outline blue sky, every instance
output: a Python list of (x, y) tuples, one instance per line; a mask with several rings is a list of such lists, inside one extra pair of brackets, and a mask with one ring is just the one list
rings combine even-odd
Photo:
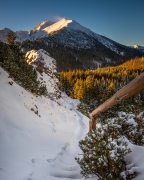
[(122, 44), (129, 45), (138, 44), (144, 46), (144, 0), (0, 0), (0, 29), (7, 27), (14, 31), (19, 30), (29, 30), (33, 28), (37, 24), (41, 21), (51, 20), (52, 21), (57, 21), (61, 18), (65, 17), (76, 21), (82, 25), (101, 35), (105, 36), (113, 40)]

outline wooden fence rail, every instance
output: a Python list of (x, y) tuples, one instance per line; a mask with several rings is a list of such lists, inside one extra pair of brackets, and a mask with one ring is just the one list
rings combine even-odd
[(142, 73), (129, 83), (118, 91), (110, 98), (97, 108), (90, 114), (89, 128), (89, 132), (91, 132), (91, 131), (96, 129), (96, 118), (98, 114), (105, 110), (106, 110), (122, 101), (134, 95), (143, 90), (144, 90), (144, 73)]

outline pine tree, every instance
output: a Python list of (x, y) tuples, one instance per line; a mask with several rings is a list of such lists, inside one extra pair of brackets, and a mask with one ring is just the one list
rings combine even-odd
[(78, 99), (80, 99), (84, 96), (85, 92), (85, 85), (82, 79), (78, 79), (75, 84), (74, 86), (73, 93), (73, 98)]
[(125, 179), (121, 176), (121, 173), (125, 171), (126, 165), (124, 161), (124, 156), (130, 152), (130, 150), (127, 146), (127, 144), (124, 138), (119, 132), (121, 126), (116, 123), (113, 124), (111, 121), (107, 121), (107, 125), (101, 125), (101, 127), (97, 127), (96, 130), (91, 133), (87, 134), (87, 135), (84, 140), (79, 141), (79, 145), (83, 153), (82, 156), (84, 156), (80, 159), (81, 158), (76, 158), (77, 161), (81, 168), (81, 172), (82, 176), (87, 178), (91, 176), (92, 175), (96, 175), (99, 179), (100, 180), (111, 180), (118, 179), (116, 180), (121, 180)]
[(47, 93), (46, 86), (42, 85), (41, 84), (37, 79), (37, 73), (35, 69), (30, 65), (27, 64), (20, 49), (16, 44), (12, 45), (9, 45), (2, 42), (0, 42), (0, 47), (1, 51), (0, 58), (0, 66), (1, 66), (8, 72), (10, 77), (16, 82), (27, 90), (37, 95), (47, 95)]
[(129, 180), (134, 178), (137, 174), (136, 172), (132, 173), (129, 169), (126, 168), (125, 157), (130, 151), (128, 147), (126, 138), (132, 143), (140, 146), (144, 146), (144, 113), (142, 108), (141, 112), (136, 115), (136, 114), (121, 112), (117, 113), (119, 115), (112, 119), (113, 118), (106, 119), (105, 122), (100, 123), (96, 128), (96, 130), (91, 133), (87, 134), (84, 140), (79, 141), (79, 145), (82, 151), (82, 158), (76, 158), (77, 161), (81, 168), (81, 174), (85, 177), (90, 177), (91, 175), (95, 175), (99, 177), (99, 180), (118, 180), (125, 179)]
[(11, 45), (14, 45), (15, 43), (16, 36), (15, 36), (14, 32), (10, 31), (8, 34), (7, 39), (7, 43)]

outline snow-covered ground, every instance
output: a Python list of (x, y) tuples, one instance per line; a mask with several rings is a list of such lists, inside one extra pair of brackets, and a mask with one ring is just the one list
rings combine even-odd
[[(79, 166), (76, 162), (74, 158), (79, 156), (81, 152), (78, 146), (79, 140), (83, 139), (88, 131), (88, 125), (89, 119), (76, 110), (77, 105), (80, 101), (71, 99), (62, 93), (60, 98), (53, 99), (54, 101), (51, 100), (47, 97), (37, 97), (32, 94), (21, 87), (8, 77), (9, 75), (0, 67), (0, 180), (59, 180), (82, 179)], [(56, 71), (55, 60), (50, 57), (48, 53), (43, 50), (36, 51), (32, 50), (27, 53), (27, 61), (35, 67), (39, 64), (44, 68), (43, 74), (38, 73), (38, 77), (41, 82), (45, 82), (48, 92), (53, 94), (59, 93), (57, 87), (58, 81), (55, 75)], [(132, 151), (126, 158), (128, 165), (129, 173), (138, 172), (139, 174), (134, 180), (144, 180), (144, 147), (136, 146), (130, 143), (129, 146)], [(96, 177), (90, 179), (96, 180)], [(13, 81), (12, 85), (8, 84)], [(131, 118), (128, 119), (131, 123)], [(57, 89), (56, 93), (53, 92)]]
[(8, 74), (0, 67), (0, 139), (0, 180), (51, 180), (73, 178), (81, 179), (80, 170), (74, 158), (77, 157), (80, 152), (78, 145), (78, 141), (84, 137), (88, 130), (88, 118), (84, 116), (76, 110), (77, 100), (72, 100), (63, 94), (58, 103), (44, 97), (36, 97), (22, 88), (14, 82), (12, 86), (8, 83), (13, 79), (8, 78)]

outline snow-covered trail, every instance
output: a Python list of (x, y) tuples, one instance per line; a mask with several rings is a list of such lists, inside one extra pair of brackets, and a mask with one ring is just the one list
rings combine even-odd
[[(84, 116), (76, 110), (77, 100), (73, 100), (65, 96), (57, 103), (47, 98), (34, 96), (25, 90), (14, 82), (12, 86), (8, 83), (13, 80), (7, 77), (9, 75), (0, 68), (0, 139), (0, 180), (12, 180), (10, 179), (19, 180), (60, 180), (81, 179), (80, 169), (75, 159), (81, 153), (79, 148), (78, 143), (85, 135), (88, 131), (88, 118)], [(36, 115), (35, 111), (39, 112)]]
[(80, 150), (78, 146), (78, 142), (83, 138), (87, 131), (86, 125), (83, 121), (83, 117), (82, 116), (79, 112), (75, 110), (75, 111), (77, 115), (77, 120), (76, 129), (74, 133), (74, 135), (71, 140), (71, 141), (66, 144), (62, 149), (60, 153), (53, 159), (48, 159), (48, 162), (51, 163), (52, 167), (52, 169), (50, 173), (51, 176), (63, 178), (81, 179), (82, 177), (80, 174), (80, 169), (78, 165), (75, 160), (75, 157), (78, 157), (78, 155), (80, 152)]
[[(80, 168), (75, 159), (75, 157), (78, 157), (80, 152), (79, 145), (78, 147), (78, 142), (84, 137), (87, 132), (87, 126), (83, 119), (83, 116), (78, 111), (73, 109), (73, 110), (76, 114), (76, 118), (77, 116), (74, 126), (75, 126), (75, 130), (72, 137), (71, 138), (60, 150), (59, 148), (59, 153), (52, 159), (47, 159), (47, 162), (49, 163), (43, 162), (44, 163), (40, 162), (44, 165), (40, 166), (38, 165), (38, 168), (37, 166), (33, 169), (34, 173), (29, 175), (31, 176), (28, 178), (32, 179), (32, 177), (35, 179), (37, 177), (43, 166), (47, 166), (49, 170), (49, 173), (47, 174), (47, 178), (53, 180), (57, 180), (60, 178), (61, 180), (72, 179), (82, 179), (82, 177), (80, 174)], [(40, 160), (38, 160), (32, 159), (32, 162), (36, 165), (37, 161), (39, 163)], [(75, 106), (71, 103), (71, 104), (73, 107)]]

